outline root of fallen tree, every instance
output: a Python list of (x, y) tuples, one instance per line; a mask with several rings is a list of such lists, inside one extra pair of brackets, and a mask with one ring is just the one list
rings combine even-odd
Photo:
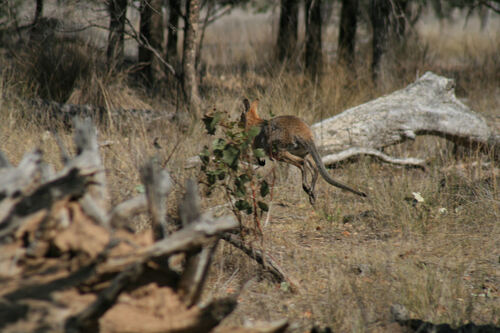
[[(76, 121), (74, 127), (77, 156), (71, 157), (62, 149), (65, 167), (57, 173), (42, 160), (42, 153), (38, 151), (26, 154), (17, 167), (12, 166), (4, 154), (0, 155), (0, 331), (5, 332), (49, 331), (54, 332), (209, 332), (236, 308), (237, 301), (231, 297), (213, 300), (201, 306), (200, 297), (212, 256), (221, 236), (239, 226), (233, 215), (216, 218), (201, 213), (196, 184), (190, 181), (179, 209), (183, 225), (180, 229), (168, 225), (166, 199), (173, 187), (168, 172), (152, 161), (144, 164), (141, 174), (146, 193), (110, 208), (105, 173), (99, 154), (96, 132), (90, 121)], [(135, 234), (124, 229), (137, 213), (147, 210), (151, 216), (154, 228)], [(171, 270), (168, 263), (169, 256), (185, 253), (186, 262), (181, 272)], [(281, 332), (287, 327), (287, 321), (281, 321), (269, 324), (267, 332)], [(218, 332), (232, 332), (234, 328), (218, 328)], [(240, 332), (258, 332), (252, 328), (244, 328)]]

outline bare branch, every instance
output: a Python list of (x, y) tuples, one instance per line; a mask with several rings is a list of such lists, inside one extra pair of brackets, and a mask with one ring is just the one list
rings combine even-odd
[(223, 239), (229, 243), (242, 251), (261, 265), (273, 275), (278, 281), (285, 282), (285, 281), (289, 283), (292, 289), (300, 292), (300, 284), (294, 279), (287, 274), (285, 272), (270, 256), (257, 249), (247, 247), (244, 243), (241, 238), (233, 234), (226, 233), (222, 235), (222, 239)]
[(147, 198), (145, 194), (141, 194), (117, 205), (112, 209), (109, 215), (110, 225), (115, 228), (121, 227), (127, 225), (123, 221), (130, 218), (134, 215), (147, 210), (148, 206)]
[(375, 149), (358, 147), (353, 147), (335, 154), (331, 154), (327, 155), (322, 158), (323, 163), (327, 165), (336, 163), (347, 159), (353, 156), (360, 155), (369, 155), (374, 156), (380, 159), (385, 162), (393, 164), (408, 166), (419, 167), (424, 167), (425, 163), (425, 160), (416, 158), (396, 158), (385, 154), (380, 151)]

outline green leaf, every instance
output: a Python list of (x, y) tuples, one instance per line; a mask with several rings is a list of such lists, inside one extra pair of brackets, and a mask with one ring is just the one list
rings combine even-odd
[(208, 185), (212, 185), (215, 184), (216, 180), (216, 175), (212, 174), (207, 174), (207, 182), (210, 184)]
[(290, 284), (286, 282), (281, 282), (280, 287), (281, 290), (285, 292), (288, 292), (290, 289)]
[(215, 150), (223, 150), (225, 148), (226, 144), (226, 143), (225, 139), (221, 138), (217, 138), (219, 139), (215, 139), (212, 143), (212, 148)]
[(199, 156), (201, 161), (204, 165), (208, 164), (209, 160), (210, 160), (209, 155), (208, 147), (206, 145), (203, 150), (200, 152)]
[(236, 169), (240, 152), (241, 151), (232, 145), (227, 145), (224, 149), (223, 154), (222, 161), (227, 164), (230, 168)]
[(269, 195), (269, 186), (267, 182), (268, 181), (263, 180), (260, 187), (260, 193), (262, 197), (265, 197), (268, 193)]
[(216, 127), (222, 118), (222, 113), (220, 112), (216, 112), (212, 115), (206, 115), (202, 118), (202, 122), (203, 121), (208, 134), (210, 135), (214, 135), (216, 131)]
[(246, 174), (241, 174), (238, 178), (242, 183), (246, 183), (250, 181), (251, 180), (249, 176)]
[(136, 186), (135, 189), (138, 193), (145, 193), (145, 186), (142, 184), (140, 184)]
[(258, 158), (262, 158), (266, 156), (265, 152), (262, 148), (258, 148), (253, 151), (255, 157)]
[(223, 154), (223, 150), (219, 149), (215, 149), (214, 151), (213, 149), (213, 154), (216, 159), (220, 159), (216, 161), (218, 161), (222, 158)]
[[(246, 210), (247, 214), (250, 214), (252, 210), (251, 205), (245, 200), (238, 200), (237, 202), (236, 200), (235, 206), (237, 209), (241, 211)], [(250, 212), (250, 213), (247, 212), (251, 211)]]
[(235, 182), (235, 195), (238, 197), (242, 197), (246, 195), (246, 189), (244, 184), (248, 181), (242, 176), (247, 176), (245, 175), (241, 175), (241, 176), (236, 178), (234, 184)]
[(267, 204), (263, 202), (259, 201), (258, 200), (257, 204), (262, 211), (268, 212), (269, 210), (269, 208)]
[(249, 139), (253, 139), (254, 138), (260, 133), (261, 129), (259, 126), (254, 126), (248, 131), (247, 135)]

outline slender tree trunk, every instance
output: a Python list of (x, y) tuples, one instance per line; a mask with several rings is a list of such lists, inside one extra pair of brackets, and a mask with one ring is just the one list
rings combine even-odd
[(373, 34), (372, 41), (372, 61), (371, 68), (373, 81), (376, 82), (380, 74), (380, 64), (382, 56), (385, 52), (387, 47), (389, 24), (389, 19), (391, 7), (390, 0), (371, 0), (370, 7), (370, 18), (372, 25)]
[(119, 66), (123, 64), (124, 56), (124, 34), (126, 18), (127, 4), (127, 0), (108, 0), (108, 11), (110, 16), (110, 20), (108, 40), (107, 55), (108, 67)]
[(299, 4), (299, 0), (281, 0), (279, 28), (277, 42), (277, 55), (279, 61), (284, 61), (289, 58), (292, 57), (296, 50), (298, 35), (298, 24)]
[(139, 46), (138, 54), (138, 58), (139, 62), (143, 64), (143, 72), (149, 81), (151, 74), (151, 60), (153, 56), (151, 52), (146, 45), (141, 44), (144, 43), (148, 44), (151, 39), (151, 20), (152, 10), (150, 5), (149, 0), (141, 0), (140, 5), (140, 38), (142, 42)]
[(44, 0), (36, 0), (36, 5), (34, 18), (33, 23), (33, 25), (36, 25), (43, 14)]
[(200, 106), (201, 100), (199, 95), (197, 78), (195, 65), (196, 57), (196, 46), (198, 30), (199, 16), (199, 0), (186, 0), (186, 16), (184, 36), (182, 67), (182, 81), (183, 89), (189, 111), (197, 118), (200, 114)]
[(409, 0), (398, 0), (400, 1), (395, 1), (391, 3), (392, 6), (389, 15), (389, 19), (392, 29), (393, 36), (392, 36), (397, 43), (400, 43), (404, 41), (406, 35), (408, 18), (407, 15), (407, 11)]
[(167, 49), (166, 53), (167, 61), (175, 67), (177, 67), (177, 63), (179, 62), (178, 48), (177, 47), (178, 42), (179, 20), (181, 12), (181, 0), (169, 0), (168, 3), (169, 8), (168, 29)]
[(305, 0), (306, 7), (305, 5), (306, 16), (305, 14), (306, 22), (305, 63), (306, 70), (314, 80), (320, 75), (322, 68), (322, 30), (321, 7), (321, 0)]
[(151, 49), (157, 50), (156, 54), (163, 56), (163, 25), (162, 0), (142, 0), (140, 10), (140, 29), (141, 39), (144, 44), (139, 46), (139, 62), (144, 63), (143, 72), (148, 81), (153, 84), (158, 81), (163, 77), (163, 71), (160, 60), (155, 55)]
[(355, 47), (355, 39), (357, 24), (358, 0), (342, 0), (342, 5), (340, 22), (338, 44), (338, 61), (343, 64), (350, 65), (354, 63), (355, 53), (354, 55)]

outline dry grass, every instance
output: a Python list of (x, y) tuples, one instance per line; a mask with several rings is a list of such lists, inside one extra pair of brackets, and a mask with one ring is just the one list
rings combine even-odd
[[(302, 332), (314, 326), (331, 327), (338, 332), (385, 332), (390, 321), (389, 306), (398, 302), (407, 307), (413, 317), (438, 323), (463, 324), (469, 322), (500, 325), (500, 208), (498, 167), (481, 163), (488, 159), (483, 156), (473, 156), (457, 162), (449, 151), (449, 145), (436, 138), (420, 138), (414, 143), (392, 148), (394, 154), (427, 157), (431, 162), (427, 171), (400, 169), (365, 158), (329, 172), (336, 178), (370, 193), (370, 199), (363, 200), (319, 182), (317, 206), (311, 207), (301, 189), (297, 172), (285, 166), (279, 167), (270, 223), (265, 229), (264, 248), (301, 284), (300, 293), (293, 293), (266, 278), (266, 273), (235, 249), (221, 242), (210, 275), (205, 299), (240, 292), (238, 309), (227, 319), (227, 325), (288, 317), (292, 323), (292, 331)], [(409, 51), (398, 56), (399, 61), (388, 65), (383, 84), (373, 88), (368, 73), (368, 41), (359, 45), (357, 76), (354, 80), (349, 72), (335, 65), (330, 66), (320, 84), (314, 86), (297, 70), (286, 72), (271, 62), (272, 28), (264, 25), (272, 18), (260, 16), (255, 19), (223, 21), (208, 31), (205, 58), (207, 69), (202, 88), (207, 106), (215, 105), (236, 117), (240, 110), (242, 96), (261, 99), (263, 115), (297, 114), (311, 123), (406, 85), (428, 69), (457, 79), (459, 93), (474, 110), (497, 118), (500, 113), (500, 57), (497, 50), (500, 40), (499, 33), (457, 30), (455, 25), (444, 26), (439, 34), (420, 26), (419, 40), (409, 46)], [(200, 124), (195, 124), (185, 133), (169, 122), (148, 123), (130, 118), (112, 126), (100, 126), (100, 140), (113, 142), (101, 150), (111, 189), (111, 201), (118, 202), (137, 193), (140, 182), (138, 170), (144, 160), (153, 155), (165, 161), (177, 184), (177, 190), (170, 200), (175, 202), (182, 192), (185, 179), (198, 176), (198, 170), (184, 170), (185, 159), (198, 153), (209, 139), (204, 135)], [(19, 71), (19, 64), (2, 72), (0, 87), (0, 148), (13, 163), (18, 163), (24, 152), (40, 147), (46, 161), (61, 168), (57, 146), (48, 130), (59, 129), (64, 143), (70, 145), (71, 133), (57, 124), (40, 123), (30, 118), (25, 96), (36, 95), (40, 88), (27, 71)], [(75, 102), (137, 108), (150, 105), (154, 107), (172, 104), (127, 85), (127, 75), (103, 73), (88, 59), (78, 63), (89, 71), (80, 73), (73, 86), (60, 97)], [(210, 207), (225, 202), (221, 195), (203, 199), (204, 207)], [(412, 192), (420, 192), (426, 202), (416, 204), (412, 203)], [(230, 35), (220, 33), (222, 23), (231, 24)], [(22, 69), (33, 68), (34, 60), (26, 57)], [(156, 150), (151, 143), (157, 137), (162, 149)], [(145, 227), (148, 221), (140, 220), (137, 228)]]

